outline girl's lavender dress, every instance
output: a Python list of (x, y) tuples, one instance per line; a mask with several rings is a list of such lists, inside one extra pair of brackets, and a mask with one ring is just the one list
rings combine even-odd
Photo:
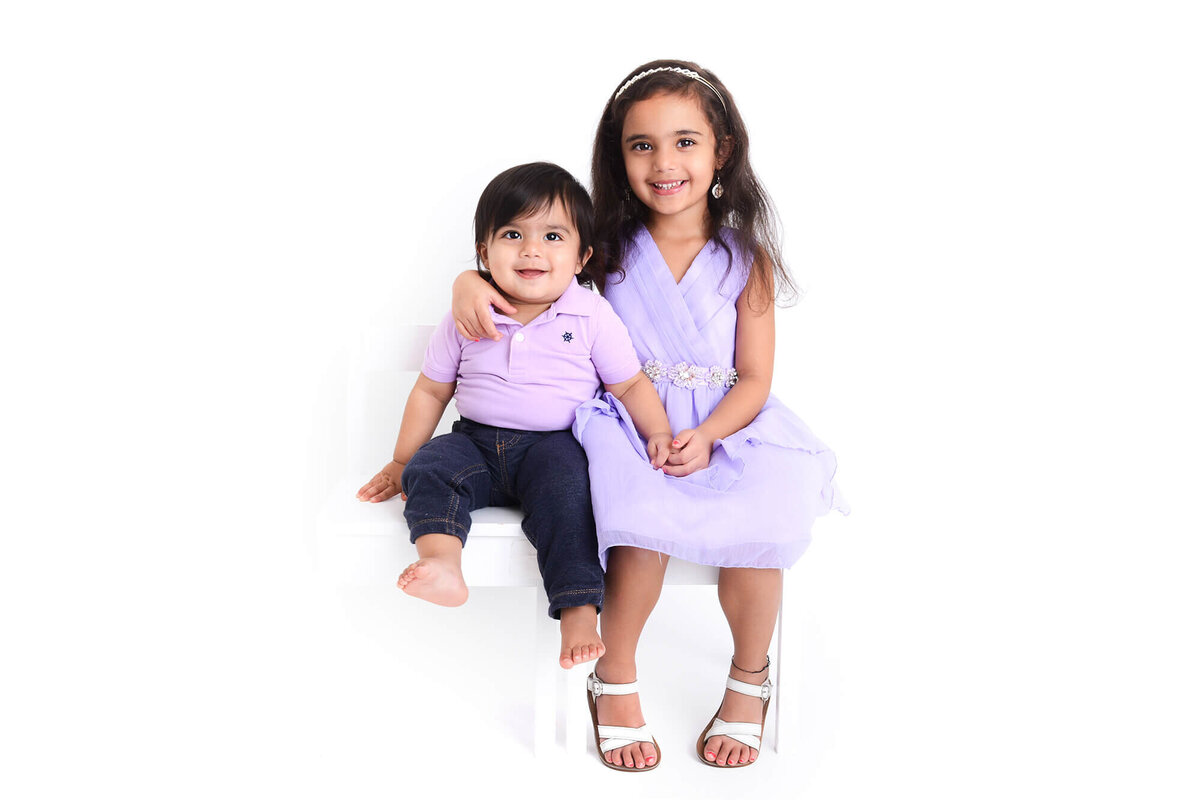
[[(606, 566), (608, 547), (635, 546), (702, 564), (727, 567), (783, 568), (791, 566), (807, 548), (813, 519), (833, 509), (848, 513), (833, 483), (836, 457), (810, 430), (772, 395), (750, 425), (715, 443), (708, 468), (679, 479), (651, 468), (645, 449), (624, 407), (608, 393), (578, 409), (573, 431), (587, 452), (601, 563)], [(658, 388), (674, 433), (698, 426), (728, 392), (726, 371), (734, 366), (736, 301), (746, 282), (745, 266), (735, 246), (733, 269), (726, 278), (727, 251), (710, 240), (678, 284), (647, 230), (642, 227), (627, 250), (624, 281), (609, 284), (605, 295), (628, 327), (639, 356)]]

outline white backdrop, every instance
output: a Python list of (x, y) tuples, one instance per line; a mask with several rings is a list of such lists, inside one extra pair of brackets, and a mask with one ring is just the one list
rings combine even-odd
[[(853, 516), (819, 522), (814, 545), (797, 570), (811, 657), (797, 767), (720, 784), (723, 795), (788, 787), (820, 799), (919, 789), (926, 797), (1097, 794), (1195, 797), (1197, 633), (1196, 297), (1200, 200), (1197, 25), (1186, 3), (1069, 3), (1002, 3), (711, 3), (571, 4), (211, 3), (7, 4), (0, 13), (0, 321), (4, 340), (2, 634), (4, 783), (24, 783), (23, 797), (113, 785), (134, 796), (398, 795), (450, 783), (459, 793), (523, 781), (539, 793), (648, 792), (633, 776), (616, 788), (596, 765), (560, 776), (499, 739), (496, 752), (398, 729), (410, 687), (383, 684), (426, 677), (401, 639), (383, 641), (361, 615), (394, 595), (344, 598), (314, 584), (308, 542), (328, 463), (345, 449), (325, 415), (342, 387), (336, 364), (364, 333), (442, 314), (452, 277), (471, 263), (471, 215), (479, 190), (500, 169), (531, 160), (555, 160), (586, 181), (592, 132), (605, 100), (629, 69), (652, 58), (682, 57), (711, 67), (731, 89), (752, 132), (752, 160), (781, 211), (786, 255), (808, 297), (779, 315), (777, 390), (838, 453)], [(657, 771), (658, 796), (715, 791), (680, 760)], [(421, 707), (418, 725), (451, 735), (443, 716), (479, 712), (447, 701)], [(480, 671), (496, 660), (503, 638), (481, 642)]]

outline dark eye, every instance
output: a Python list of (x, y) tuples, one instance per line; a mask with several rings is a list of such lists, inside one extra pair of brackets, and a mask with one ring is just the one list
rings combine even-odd
[(559, 234), (555, 232), (547, 233), (545, 238), (549, 241), (562, 241), (563, 237)]
[(508, 230), (501, 234), (499, 238), (506, 239), (520, 239), (521, 235), (517, 231), (513, 230)]
[(688, 147), (693, 146), (697, 143), (693, 140), (685, 138), (679, 141), (678, 146), (683, 147)]
[(633, 144), (632, 149), (635, 151), (647, 151), (651, 149), (651, 147), (648, 142), (641, 141), (643, 142), (637, 142)]

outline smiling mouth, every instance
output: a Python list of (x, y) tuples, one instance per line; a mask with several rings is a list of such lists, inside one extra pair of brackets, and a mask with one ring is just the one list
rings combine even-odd
[(530, 279), (542, 276), (547, 273), (543, 270), (531, 269), (524, 269), (522, 270), (515, 270), (516, 274), (523, 278)]
[(655, 194), (662, 195), (671, 195), (679, 192), (687, 182), (686, 180), (678, 180), (676, 181), (659, 183), (655, 182), (650, 183)]

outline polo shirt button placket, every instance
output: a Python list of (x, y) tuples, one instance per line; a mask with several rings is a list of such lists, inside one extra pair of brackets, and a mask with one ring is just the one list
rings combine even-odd
[(524, 360), (523, 356), (525, 349), (523, 346), (526, 338), (523, 332), (518, 331), (512, 336), (513, 345), (510, 351), (510, 370), (514, 373), (520, 373), (524, 371)]

